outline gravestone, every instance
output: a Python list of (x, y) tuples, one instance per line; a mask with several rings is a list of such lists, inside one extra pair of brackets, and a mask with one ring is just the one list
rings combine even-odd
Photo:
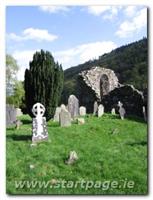
[(115, 109), (116, 108), (112, 108), (111, 113), (113, 115), (115, 115), (116, 114)]
[(75, 95), (70, 95), (68, 99), (68, 111), (70, 112), (71, 116), (72, 120), (73, 119), (79, 115), (79, 100), (77, 99)]
[(62, 127), (66, 127), (71, 126), (71, 117), (70, 113), (66, 110), (66, 107), (65, 109), (63, 105), (61, 108), (61, 113), (60, 111), (59, 118), (60, 126)]
[(46, 118), (44, 117), (43, 116), (45, 112), (45, 108), (41, 103), (37, 103), (33, 105), (32, 112), (35, 117), (34, 119), (33, 117), (32, 124), (32, 142), (37, 142), (45, 140), (48, 140), (48, 134), (46, 124)]
[(16, 116), (22, 116), (23, 114), (20, 108), (16, 108)]
[(85, 116), (86, 114), (86, 107), (82, 106), (79, 108), (79, 112), (80, 116)]
[(63, 104), (62, 103), (60, 108), (63, 109), (68, 110), (67, 107)]
[(104, 113), (104, 107), (101, 103), (98, 107), (98, 117), (101, 117)]
[(17, 119), (16, 120), (17, 115), (16, 117), (17, 112), (16, 114), (16, 108), (13, 107), (15, 106), (7, 104), (6, 107), (6, 126), (12, 125), (15, 124), (15, 123)]
[(98, 105), (97, 101), (94, 102), (93, 111), (93, 115), (96, 115), (98, 111)]
[(119, 113), (122, 120), (123, 120), (126, 113), (122, 103), (119, 101), (118, 103), (119, 109)]
[(59, 122), (59, 115), (61, 111), (61, 107), (57, 107), (55, 111), (54, 117), (53, 121), (55, 122)]
[(142, 109), (143, 111), (144, 121), (147, 121), (146, 110), (144, 105)]

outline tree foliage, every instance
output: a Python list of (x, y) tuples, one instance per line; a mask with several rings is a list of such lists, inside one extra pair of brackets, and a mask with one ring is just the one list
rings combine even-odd
[(10, 55), (8, 53), (6, 56), (6, 96), (8, 96), (12, 94), (13, 92), (13, 88), (16, 82), (16, 75), (18, 71), (19, 67), (17, 64), (16, 60)]
[(46, 110), (45, 115), (47, 120), (48, 120), (53, 116), (55, 109), (58, 104), (62, 90), (63, 86), (63, 73), (62, 66), (55, 62), (53, 57), (50, 52), (42, 50), (40, 52), (36, 52), (33, 56), (33, 60), (30, 63), (30, 69), (26, 69), (25, 74), (25, 85), (24, 83), (25, 91), (25, 101), (27, 109), (28, 112), (31, 117), (33, 117), (33, 115), (31, 111), (32, 107), (36, 102), (40, 102), (41, 103), (45, 106)]
[(23, 106), (24, 97), (25, 93), (24, 91), (23, 82), (19, 81), (17, 81), (16, 80), (15, 85), (13, 89), (14, 91), (12, 95), (6, 97), (6, 100), (7, 104), (11, 104), (18, 108)]

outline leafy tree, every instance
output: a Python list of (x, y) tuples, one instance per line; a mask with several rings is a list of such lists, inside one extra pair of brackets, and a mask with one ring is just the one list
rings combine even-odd
[(15, 85), (13, 89), (14, 91), (12, 95), (6, 97), (6, 101), (8, 104), (12, 104), (16, 107), (21, 107), (23, 106), (24, 96), (25, 94), (23, 84), (21, 81), (17, 81), (16, 80)]
[(16, 75), (19, 68), (16, 61), (11, 55), (7, 54), (6, 57), (6, 96), (12, 95), (13, 94), (13, 90), (16, 80)]
[(25, 88), (25, 101), (27, 109), (28, 112), (31, 117), (33, 117), (33, 115), (31, 111), (32, 107), (36, 102), (40, 102), (41, 103), (45, 106), (46, 110), (45, 114), (47, 121), (53, 116), (55, 109), (58, 104), (62, 90), (63, 86), (63, 73), (62, 66), (55, 62), (53, 57), (50, 52), (42, 50), (40, 52), (36, 52), (33, 56), (33, 59), (31, 63), (30, 61), (30, 70), (26, 69), (25, 74), (25, 82), (24, 86)]

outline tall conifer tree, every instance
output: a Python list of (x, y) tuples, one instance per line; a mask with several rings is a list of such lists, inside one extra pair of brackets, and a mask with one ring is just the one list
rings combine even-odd
[(46, 110), (45, 114), (47, 121), (52, 117), (55, 111), (56, 106), (57, 106), (60, 99), (63, 86), (63, 73), (62, 66), (55, 62), (53, 57), (50, 52), (42, 50), (40, 52), (36, 52), (33, 56), (33, 60), (30, 63), (30, 69), (26, 69), (25, 72), (25, 99), (27, 110), (30, 116), (33, 117), (33, 115), (31, 111), (32, 107), (36, 102), (40, 102), (41, 103), (45, 106)]

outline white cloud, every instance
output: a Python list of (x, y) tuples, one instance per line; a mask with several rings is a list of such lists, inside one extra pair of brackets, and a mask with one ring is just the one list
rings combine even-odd
[(67, 50), (55, 52), (53, 54), (57, 61), (58, 60), (60, 64), (61, 62), (64, 69), (65, 69), (72, 66), (83, 63), (83, 62), (96, 58), (101, 55), (105, 53), (109, 52), (113, 49), (117, 47), (117, 46), (114, 42), (110, 41), (97, 41), (99, 42), (90, 43), (79, 45), (73, 48), (71, 48)]
[(7, 34), (8, 39), (14, 40), (17, 41), (34, 40), (39, 41), (37, 42), (44, 41), (52, 41), (58, 38), (58, 36), (50, 33), (49, 34), (48, 30), (44, 29), (26, 28), (28, 29), (23, 30), (21, 34), (22, 35), (17, 35), (14, 33)]
[(111, 6), (88, 6), (88, 11), (89, 13), (94, 15), (99, 16), (105, 12), (111, 9)]
[(119, 7), (113, 7), (113, 5), (109, 13), (104, 15), (103, 18), (106, 19), (112, 20), (114, 17), (118, 15)]
[(127, 6), (124, 11), (125, 15), (128, 17), (133, 17), (135, 14), (137, 10), (137, 6)]
[(52, 13), (65, 12), (69, 11), (69, 8), (65, 6), (40, 6), (39, 9), (44, 12)]
[(113, 18), (114, 17), (118, 15), (118, 12), (121, 8), (121, 6), (88, 6), (87, 10), (89, 11), (87, 12), (96, 16), (101, 16), (104, 18), (102, 19), (107, 19), (112, 20)]
[(118, 31), (117, 30), (116, 35), (120, 37), (120, 38), (124, 38), (132, 36), (132, 35), (137, 33), (143, 28), (147, 25), (147, 8), (144, 8), (136, 12), (135, 16), (131, 19), (130, 20), (126, 20), (123, 22), (121, 24)]
[[(99, 41), (97, 42), (90, 43), (79, 45), (78, 46), (65, 50), (61, 51), (51, 52), (53, 55), (55, 59), (55, 61), (58, 61), (61, 65), (62, 63), (63, 69), (65, 69), (75, 65), (80, 64), (84, 62), (98, 57), (99, 56), (109, 52), (113, 49), (115, 49), (117, 46), (114, 42), (110, 41)], [(34, 50), (16, 51), (12, 53), (12, 55), (17, 61), (17, 62), (20, 67), (20, 69), (17, 76), (19, 80), (24, 80), (24, 75), (26, 67), (27, 68), (29, 68), (29, 61), (31, 61), (33, 57), (33, 54), (37, 51), (41, 51), (37, 49)]]

